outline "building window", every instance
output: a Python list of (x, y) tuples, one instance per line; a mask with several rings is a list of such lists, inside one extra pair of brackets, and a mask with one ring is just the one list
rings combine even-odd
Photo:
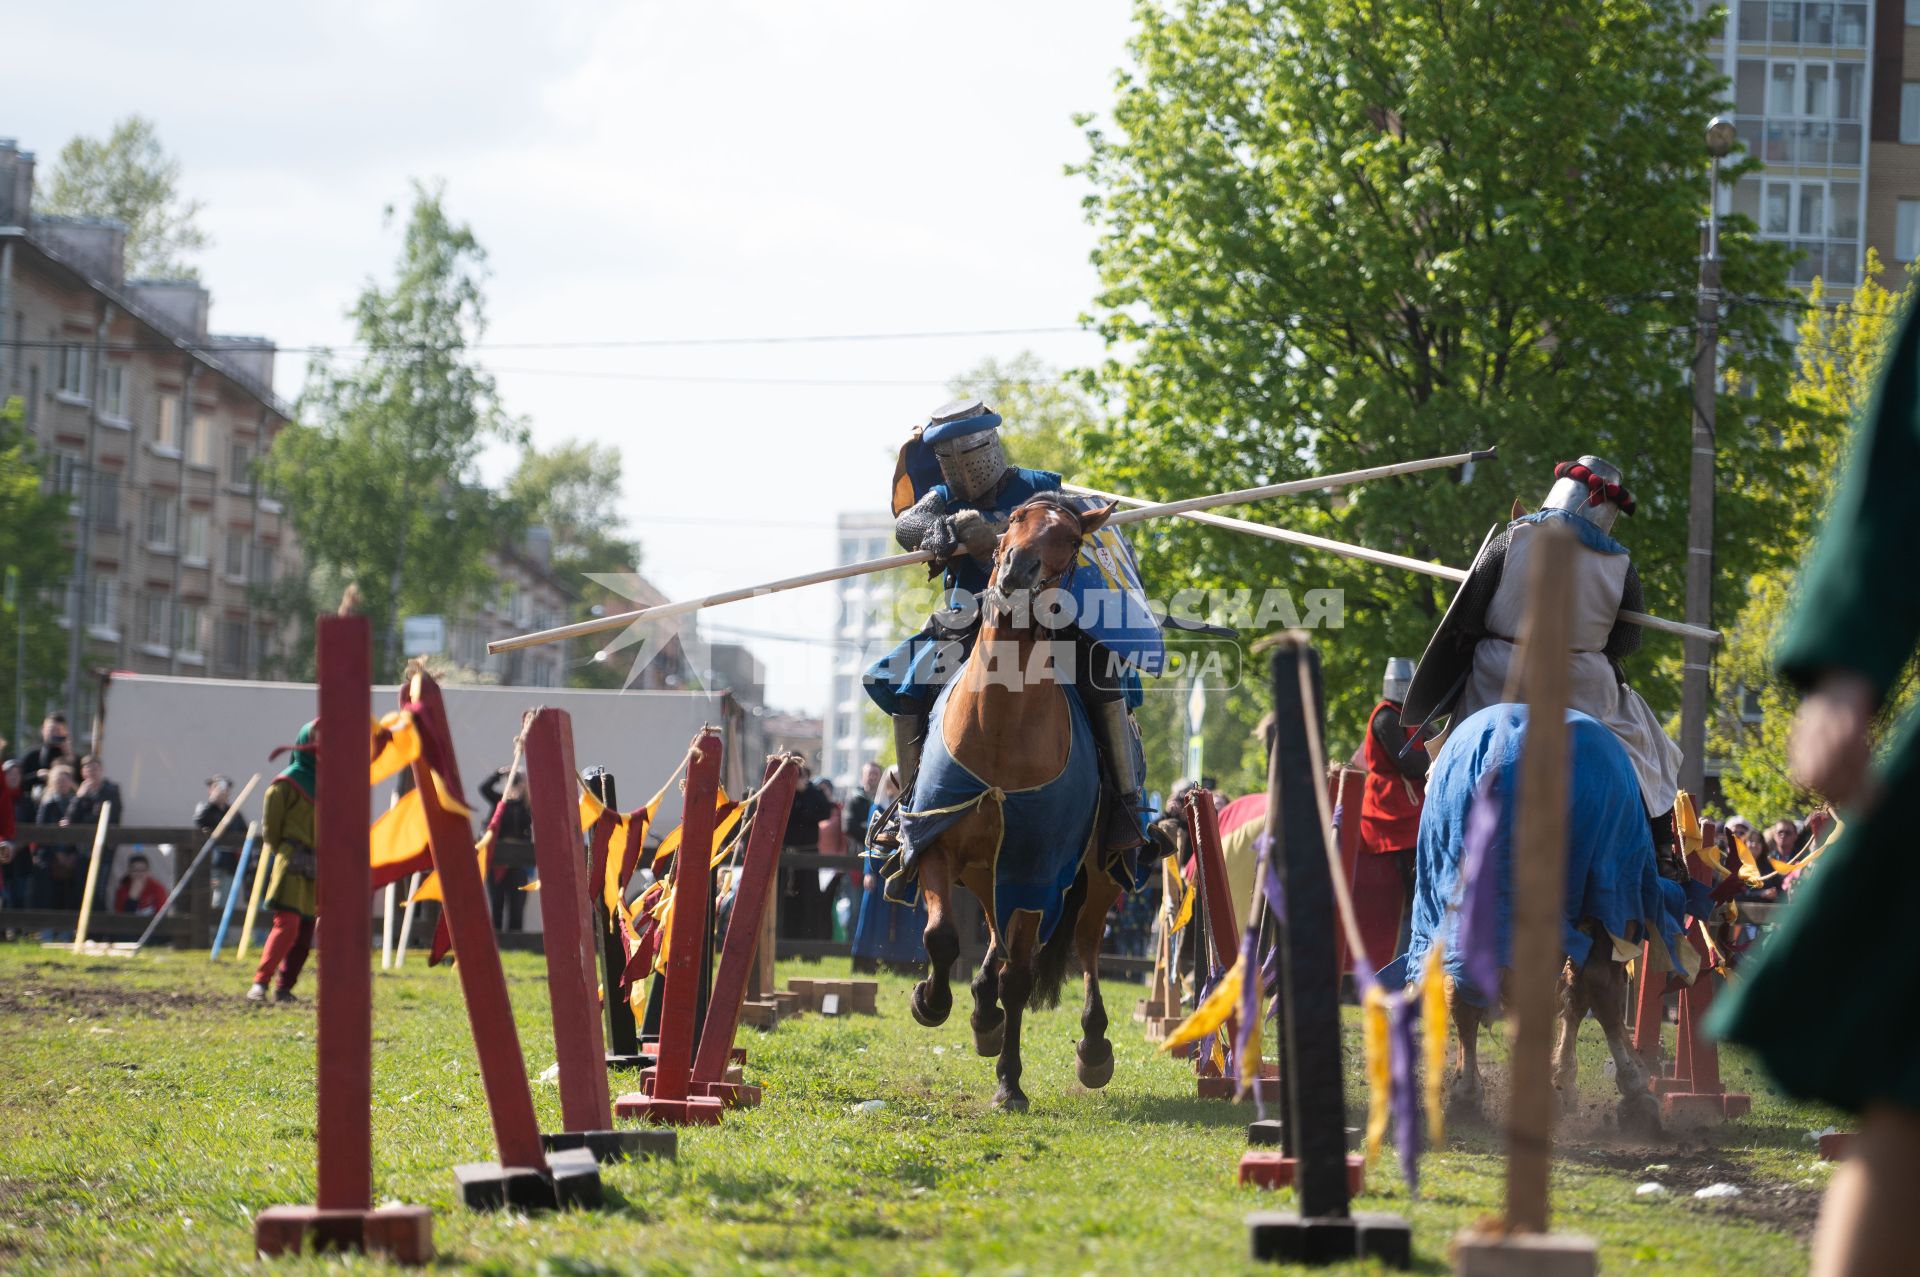
[(83, 399), (89, 398), (87, 386), (87, 348), (77, 345), (65, 345), (60, 348), (59, 374), (57, 386), (59, 393)]
[(1900, 126), (1899, 141), (1908, 144), (1920, 143), (1920, 83), (1907, 82), (1902, 85), (1901, 92)]
[(245, 668), (247, 664), (248, 629), (244, 619), (224, 619), (221, 626), (221, 661), (229, 668)]
[(145, 535), (149, 549), (160, 551), (172, 551), (175, 547), (175, 536), (177, 512), (174, 498), (170, 494), (158, 493), (147, 497), (145, 528)]
[(229, 481), (233, 487), (245, 490), (251, 489), (252, 446), (246, 441), (236, 439), (230, 447)]
[(1893, 256), (1897, 261), (1906, 262), (1920, 260), (1920, 200), (1902, 199), (1897, 202), (1896, 230)]
[(170, 394), (159, 398), (155, 437), (156, 446), (167, 449), (178, 450), (180, 443), (179, 420), (179, 400)]
[(248, 537), (244, 531), (229, 531), (225, 538), (225, 572), (227, 576), (243, 580), (247, 578), (248, 555)]
[(212, 437), (214, 432), (212, 418), (204, 414), (195, 414), (191, 423), (187, 451), (187, 459), (195, 465), (208, 466), (213, 465)]
[(118, 529), (120, 518), (118, 505), (119, 497), (119, 477), (116, 473), (102, 471), (93, 476), (91, 484), (91, 516), (95, 526), (102, 530), (113, 531)]
[(263, 544), (253, 557), (254, 583), (264, 586), (272, 584), (275, 573), (275, 560), (270, 548)]
[(52, 471), (49, 479), (52, 492), (69, 497), (70, 513), (79, 513), (80, 477), (85, 465), (81, 457), (69, 453), (55, 452), (52, 458)]
[(180, 602), (175, 610), (178, 622), (175, 633), (177, 648), (184, 654), (198, 654), (202, 652), (202, 630), (204, 619), (204, 603)]
[(125, 397), (125, 369), (124, 365), (108, 364), (103, 373), (104, 391), (103, 415), (116, 420), (124, 420), (126, 408)]
[(87, 624), (92, 628), (110, 630), (115, 628), (117, 613), (117, 580), (95, 577), (89, 584), (89, 591)]
[(149, 593), (144, 596), (141, 623), (141, 637), (143, 645), (156, 648), (165, 648), (169, 646), (167, 629), (168, 601), (163, 594)]
[(185, 559), (206, 563), (207, 558), (210, 520), (208, 514), (201, 512), (194, 512), (187, 516), (184, 541), (182, 549)]

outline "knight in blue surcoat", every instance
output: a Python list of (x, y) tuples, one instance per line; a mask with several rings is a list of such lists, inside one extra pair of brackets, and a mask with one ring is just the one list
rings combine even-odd
[[(905, 550), (933, 552), (933, 569), (944, 571), (945, 605), (922, 628), (865, 672), (867, 695), (891, 717), (903, 790), (910, 795), (935, 699), (969, 654), (979, 631), (979, 601), (987, 592), (995, 547), (1014, 509), (1039, 494), (1060, 491), (1060, 474), (1010, 465), (998, 432), (1003, 418), (980, 400), (962, 400), (939, 408), (903, 447), (895, 484), (896, 540)], [(1129, 688), (1137, 699), (1138, 675), (1081, 628), (1074, 626), (1073, 682), (1093, 728), (1105, 788), (1102, 842), (1107, 851), (1128, 851), (1142, 844), (1142, 769), (1129, 704)]]

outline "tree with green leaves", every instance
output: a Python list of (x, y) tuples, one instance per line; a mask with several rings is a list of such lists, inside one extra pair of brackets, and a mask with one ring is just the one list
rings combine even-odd
[[(1242, 511), (1243, 515), (1460, 567), (1516, 498), (1537, 504), (1555, 462), (1593, 451), (1624, 466), (1641, 511), (1617, 531), (1634, 551), (1652, 611), (1678, 615), (1684, 577), (1692, 299), (1708, 171), (1702, 133), (1726, 89), (1704, 52), (1711, 26), (1688, 0), (1307, 0), (1252, 6), (1232, 0), (1143, 0), (1108, 127), (1087, 126), (1087, 215), (1099, 229), (1097, 323), (1115, 352), (1087, 381), (1120, 405), (1113, 420), (1081, 438), (1092, 482), (1140, 497), (1169, 498), (1496, 444), (1501, 456), (1468, 472), (1420, 475)], [(1342, 588), (1345, 628), (1320, 634), (1335, 749), (1357, 741), (1387, 657), (1419, 655), (1453, 589), (1428, 577), (1288, 549), (1238, 534), (1162, 520), (1135, 538), (1152, 586)], [(1722, 395), (1716, 552), (1722, 580), (1741, 581), (1782, 553), (1780, 510), (1765, 497), (1808, 458), (1775, 438), (1795, 410), (1786, 397), (1791, 358), (1766, 306), (1730, 307), (1722, 359), (1745, 396)], [(1737, 218), (1723, 237), (1725, 287), (1737, 297), (1785, 294), (1788, 258)], [(1677, 705), (1678, 682), (1648, 676), (1656, 661), (1679, 662), (1678, 642), (1654, 637), (1635, 679), (1656, 710)]]
[[(642, 547), (624, 533), (621, 454), (616, 446), (570, 439), (547, 451), (528, 447), (505, 488), (505, 510), (517, 530), (545, 527), (551, 539), (553, 566), (579, 591), (571, 620), (587, 619), (595, 610), (618, 611), (632, 609), (635, 603), (582, 574), (638, 572)], [(625, 661), (571, 661), (567, 679), (571, 686), (616, 689), (623, 686), (627, 672)]]
[(58, 624), (59, 610), (44, 603), (71, 561), (62, 541), (70, 523), (67, 499), (47, 488), (41, 454), (25, 427), (22, 401), (16, 396), (0, 403), (0, 568), (0, 696), (0, 732), (12, 741), (6, 752), (15, 754), (31, 743), (18, 737), (34, 726), (63, 683), (67, 642)]
[(448, 218), (440, 188), (416, 185), (393, 282), (367, 285), (351, 311), (362, 356), (347, 367), (326, 356), (316, 359), (295, 413), (301, 423), (282, 431), (264, 465), (266, 482), (285, 500), (303, 552), (327, 598), (343, 585), (356, 585), (381, 641), (381, 670), (396, 674), (399, 620), (409, 614), (456, 614), (479, 597), (494, 579), (485, 557), (500, 542), (505, 526), (493, 494), (480, 483), (475, 462), (490, 441), (524, 442), (525, 427), (503, 410), (493, 380), (469, 351), (485, 331), (485, 253), (469, 228)]
[[(1916, 288), (1912, 276), (1899, 294), (1882, 284), (1883, 266), (1870, 247), (1862, 281), (1845, 300), (1830, 300), (1823, 282), (1816, 280), (1798, 328), (1797, 370), (1790, 394), (1804, 414), (1788, 425), (1792, 450), (1810, 460), (1791, 473), (1777, 497), (1791, 561), (1768, 565), (1748, 578), (1744, 605), (1726, 628), (1725, 649), (1716, 664), (1716, 684), (1721, 694), (1712, 726), (1711, 752), (1727, 760), (1720, 784), (1730, 805), (1764, 824), (1784, 816), (1800, 817), (1820, 800), (1793, 783), (1785, 768), (1787, 738), (1799, 700), (1797, 689), (1775, 676), (1771, 652), (1791, 608), (1800, 559), (1811, 548), (1846, 461), (1852, 425), (1866, 410), (1903, 314), (1913, 304)], [(1915, 673), (1911, 666), (1885, 707), (1889, 719), (1901, 714), (1917, 693)]]
[(186, 258), (211, 242), (197, 221), (203, 205), (179, 194), (180, 162), (166, 151), (151, 120), (133, 114), (118, 122), (104, 140), (76, 135), (61, 151), (44, 193), (36, 197), (37, 209), (43, 213), (110, 218), (126, 226), (126, 267), (129, 277), (198, 278), (198, 270)]

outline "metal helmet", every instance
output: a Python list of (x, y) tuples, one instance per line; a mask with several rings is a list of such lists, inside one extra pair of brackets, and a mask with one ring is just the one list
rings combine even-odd
[(1398, 704), (1404, 701), (1410, 689), (1415, 670), (1414, 662), (1408, 658), (1394, 657), (1387, 661), (1382, 684), (1382, 699)]
[(976, 501), (991, 493), (1009, 467), (998, 433), (1002, 418), (979, 399), (953, 402), (935, 410), (921, 438), (932, 447), (945, 483), (954, 496), (963, 501)]
[(1555, 481), (1540, 508), (1566, 510), (1592, 523), (1603, 532), (1609, 532), (1619, 513), (1634, 514), (1635, 499), (1622, 485), (1623, 472), (1611, 463), (1593, 455), (1583, 455), (1575, 462), (1561, 462), (1555, 468)]

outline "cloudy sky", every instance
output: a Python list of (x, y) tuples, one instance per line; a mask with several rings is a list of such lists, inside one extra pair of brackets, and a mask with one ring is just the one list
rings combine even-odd
[[(984, 358), (1033, 350), (1058, 367), (1097, 359), (1098, 339), (1075, 331), (904, 340), (623, 347), (587, 343), (1071, 328), (1094, 294), (1081, 182), (1062, 171), (1085, 154), (1072, 114), (1105, 110), (1130, 26), (1124, 0), (938, 5), (876, 0), (728, 0), (529, 4), (364, 2), (326, 5), (33, 6), (8, 16), (9, 44), (48, 55), (10, 58), (0, 128), (48, 163), (74, 133), (102, 134), (129, 112), (154, 118), (216, 243), (200, 260), (218, 331), (267, 334), (288, 347), (348, 341), (344, 310), (367, 278), (388, 271), (397, 242), (382, 209), (407, 200), (410, 179), (444, 179), (450, 212), (471, 225), (491, 256), (489, 363), (511, 410), (529, 417), (539, 444), (584, 436), (622, 449), (631, 529), (645, 544), (642, 570), (674, 598), (812, 570), (832, 561), (836, 514), (882, 508), (898, 440), (942, 398), (945, 381)], [(783, 632), (819, 640), (832, 623), (828, 587), (709, 612), (709, 636)], [(755, 639), (777, 707), (818, 710), (825, 699), (828, 651), (819, 645)], [(279, 389), (297, 393), (305, 361), (282, 356)]]

